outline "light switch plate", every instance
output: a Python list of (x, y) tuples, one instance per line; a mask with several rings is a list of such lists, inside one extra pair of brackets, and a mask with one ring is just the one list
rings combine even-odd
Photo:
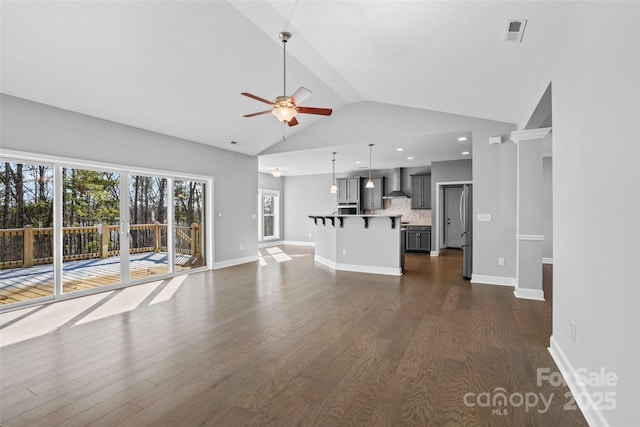
[(477, 216), (477, 220), (480, 222), (491, 222), (492, 220), (492, 214), (478, 214)]

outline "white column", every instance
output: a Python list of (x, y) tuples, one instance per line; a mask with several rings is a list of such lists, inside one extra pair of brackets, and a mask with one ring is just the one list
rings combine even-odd
[(543, 190), (542, 165), (542, 146), (543, 138), (550, 132), (551, 128), (536, 129), (516, 131), (511, 132), (510, 138), (517, 146), (517, 223), (516, 234), (517, 248), (516, 287), (514, 294), (519, 298), (543, 300), (542, 279), (543, 228), (542, 217)]

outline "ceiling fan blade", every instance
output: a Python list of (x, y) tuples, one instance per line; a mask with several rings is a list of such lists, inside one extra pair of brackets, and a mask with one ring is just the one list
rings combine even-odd
[(311, 91), (303, 87), (301, 87), (295, 91), (290, 97), (296, 105), (302, 102), (309, 97), (312, 93)]
[(298, 125), (298, 122), (296, 118), (294, 117), (292, 117), (289, 121), (288, 123), (287, 121), (288, 126), (293, 126)]
[(299, 113), (310, 114), (329, 116), (332, 114), (332, 109), (324, 108), (305, 107), (297, 106), (296, 109)]
[(242, 117), (252, 117), (261, 115), (265, 114), (270, 113), (274, 110), (265, 110), (267, 111), (263, 111), (255, 113), (247, 114)]
[(243, 95), (261, 102), (271, 105), (273, 105), (273, 103), (272, 102), (265, 99), (249, 93), (244, 92), (246, 93), (241, 93), (241, 95)]

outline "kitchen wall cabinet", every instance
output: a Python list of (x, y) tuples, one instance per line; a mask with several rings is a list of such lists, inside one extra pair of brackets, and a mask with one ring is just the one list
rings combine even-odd
[(355, 204), (359, 203), (360, 197), (359, 189), (360, 189), (360, 177), (355, 177), (353, 178), (340, 178), (336, 179), (337, 183), (338, 190), (337, 197), (338, 204), (344, 204), (346, 203)]
[(412, 192), (411, 203), (412, 209), (431, 209), (431, 175), (411, 175)]
[(431, 248), (431, 226), (415, 226), (413, 227), (408, 227), (406, 231), (405, 246), (405, 251), (426, 252), (430, 252)]
[(371, 177), (374, 184), (374, 188), (365, 188), (368, 178), (361, 178), (361, 208), (364, 210), (384, 210), (383, 199), (385, 192), (384, 186), (385, 182), (385, 177)]

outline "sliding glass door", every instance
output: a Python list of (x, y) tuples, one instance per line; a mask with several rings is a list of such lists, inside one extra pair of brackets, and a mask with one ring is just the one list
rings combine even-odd
[(165, 178), (141, 175), (129, 175), (129, 252), (130, 256), (129, 277), (131, 281), (162, 275), (169, 273), (168, 236), (167, 231), (168, 223), (167, 212), (168, 200), (168, 180)]
[(206, 266), (203, 240), (204, 232), (205, 198), (205, 183), (196, 181), (176, 180), (174, 184), (174, 216), (175, 266), (177, 271)]
[(2, 158), (0, 162), (0, 301), (0, 307), (60, 297), (69, 294), (81, 294), (167, 276), (177, 272), (206, 266), (206, 181), (110, 168), (68, 164), (47, 164)]
[(62, 225), (63, 266), (62, 270), (63, 294), (121, 283), (121, 265), (122, 255), (120, 251), (122, 231), (120, 227), (120, 174), (115, 172), (64, 167), (62, 171), (63, 195)]
[(32, 164), (21, 162), (0, 162), (0, 198), (2, 205), (0, 212), (0, 306), (46, 297), (52, 297), (54, 293), (53, 254), (53, 169), (52, 165)]

